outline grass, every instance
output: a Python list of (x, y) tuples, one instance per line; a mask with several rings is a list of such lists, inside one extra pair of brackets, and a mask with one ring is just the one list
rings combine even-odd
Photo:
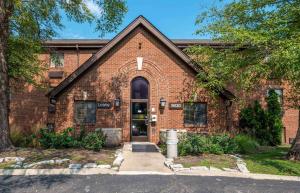
[(3, 162), (5, 163), (0, 163), (0, 169), (10, 169), (12, 164), (16, 163), (14, 162)]
[[(24, 163), (29, 164), (40, 161), (44, 160), (63, 159), (70, 159), (70, 162), (61, 164), (60, 165), (56, 164), (45, 164), (41, 166), (35, 166), (41, 168), (64, 168), (68, 166), (69, 163), (76, 163), (84, 164), (87, 163), (96, 163), (107, 164), (112, 165), (114, 158), (114, 154), (116, 149), (112, 148), (108, 149), (103, 149), (99, 152), (92, 151), (84, 149), (75, 149), (71, 148), (67, 149), (46, 149), (24, 148), (17, 148), (3, 152), (0, 152), (0, 158), (7, 157), (25, 157)], [(13, 163), (0, 163), (0, 169), (7, 168)]]
[(204, 154), (200, 156), (186, 156), (180, 157), (174, 161), (176, 162), (174, 163), (179, 163), (183, 165), (184, 167), (201, 166), (205, 166), (209, 167), (210, 166), (222, 169), (223, 168), (232, 168), (232, 169), (236, 168), (236, 160), (228, 155), (224, 155)]
[(288, 146), (282, 146), (278, 147), (261, 149), (259, 152), (251, 154), (244, 155), (243, 158), (247, 164), (247, 168), (248, 168), (250, 172), (255, 173), (274, 174), (277, 175), (287, 175), (300, 176), (300, 161), (298, 161), (286, 160), (285, 157), (290, 147)]

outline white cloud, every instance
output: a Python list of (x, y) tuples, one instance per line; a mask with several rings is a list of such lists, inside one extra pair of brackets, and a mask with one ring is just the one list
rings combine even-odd
[(102, 10), (100, 6), (92, 0), (84, 0), (84, 2), (89, 10), (91, 11), (91, 13), (97, 16), (100, 16), (102, 14)]

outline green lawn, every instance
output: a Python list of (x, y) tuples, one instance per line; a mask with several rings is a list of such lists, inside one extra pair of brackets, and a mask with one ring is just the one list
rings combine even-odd
[(300, 161), (294, 161), (286, 160), (285, 157), (290, 147), (286, 146), (279, 146), (281, 147), (272, 148), (268, 148), (260, 150), (258, 153), (245, 155), (244, 154), (243, 158), (247, 164), (247, 167), (251, 173), (261, 173), (268, 174), (283, 175), (287, 175), (300, 176)]
[(230, 168), (235, 169), (236, 167), (236, 160), (230, 156), (228, 155), (224, 155), (204, 154), (200, 156), (183, 156), (178, 158), (174, 160), (176, 162), (174, 163), (179, 163), (181, 164), (185, 167), (200, 166), (205, 166), (209, 167), (210, 166), (222, 169), (223, 168)]

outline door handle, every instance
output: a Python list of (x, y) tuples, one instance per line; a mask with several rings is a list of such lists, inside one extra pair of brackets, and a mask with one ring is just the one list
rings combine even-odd
[(148, 119), (145, 119), (145, 125), (148, 125), (149, 122)]

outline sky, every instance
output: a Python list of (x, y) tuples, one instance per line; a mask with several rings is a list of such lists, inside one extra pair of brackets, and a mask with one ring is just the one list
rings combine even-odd
[[(57, 35), (56, 39), (108, 39), (112, 38), (138, 16), (142, 15), (154, 25), (164, 34), (171, 39), (199, 39), (197, 38), (206, 39), (210, 37), (196, 35), (197, 26), (195, 24), (196, 18), (200, 13), (216, 3), (216, 0), (127, 0), (128, 11), (125, 16), (122, 25), (118, 29), (116, 33), (111, 33), (107, 34), (103, 37), (99, 37), (100, 33), (95, 31), (95, 25), (86, 23), (82, 24), (71, 22), (65, 17), (63, 17), (63, 23), (65, 26)], [(90, 0), (86, 0), (91, 11), (97, 12), (97, 8), (94, 7)]]

